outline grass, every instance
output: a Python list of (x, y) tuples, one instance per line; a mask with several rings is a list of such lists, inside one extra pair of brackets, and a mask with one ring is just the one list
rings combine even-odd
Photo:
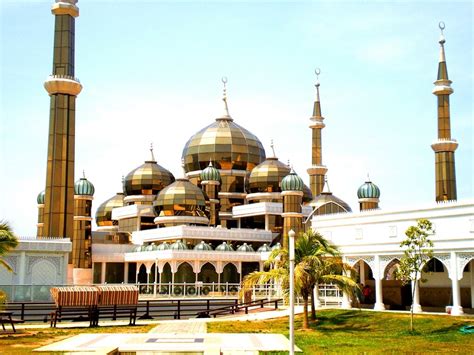
[[(316, 322), (311, 323), (311, 330), (301, 330), (302, 322), (302, 316), (296, 316), (295, 329), (295, 344), (302, 349), (304, 354), (329, 353), (333, 352), (344, 353), (422, 353), (445, 352), (474, 353), (474, 335), (465, 335), (458, 332), (461, 326), (474, 323), (474, 318), (461, 317), (426, 315), (415, 315), (415, 332), (409, 333), (409, 314), (404, 314), (350, 310), (325, 310), (318, 313)], [(208, 324), (208, 332), (243, 333), (280, 333), (288, 337), (289, 330), (288, 317), (262, 321), (216, 322)], [(274, 352), (273, 354), (287, 354), (287, 352)]]
[(0, 354), (31, 354), (33, 349), (59, 341), (72, 336), (84, 333), (145, 333), (151, 330), (157, 324), (152, 324), (150, 325), (142, 325), (130, 326), (126, 325), (95, 327), (91, 328), (87, 327), (63, 328), (49, 328), (23, 329), (15, 333), (2, 334), (0, 329)]

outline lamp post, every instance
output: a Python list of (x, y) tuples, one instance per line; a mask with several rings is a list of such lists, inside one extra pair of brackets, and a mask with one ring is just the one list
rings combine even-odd
[(288, 233), (289, 239), (289, 269), (290, 267), (289, 273), (290, 281), (289, 279), (290, 293), (290, 317), (289, 322), (290, 322), (289, 326), (290, 332), (290, 347), (289, 354), (294, 355), (294, 347), (295, 343), (294, 338), (294, 304), (295, 300), (294, 291), (294, 274), (295, 252), (295, 242), (294, 238), (296, 233), (291, 229)]

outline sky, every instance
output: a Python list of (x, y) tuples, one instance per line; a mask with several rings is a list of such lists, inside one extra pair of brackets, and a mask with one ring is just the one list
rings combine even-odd
[[(323, 131), (323, 162), (328, 168), (329, 185), (332, 192), (358, 210), (356, 191), (368, 175), (381, 189), (380, 208), (388, 210), (431, 204), (435, 201), (434, 154), (430, 146), (437, 137), (436, 97), (431, 93), (436, 79), (439, 54), (439, 21), (445, 21), (447, 69), (455, 93), (450, 97), (452, 137), (459, 142), (456, 158), (458, 200), (473, 198), (473, 2), (392, 1), (264, 1), (247, 2), (221, 1), (174, 2), (168, 1), (102, 1), (82, 0), (77, 3), (81, 14), (76, 20), (76, 75), (84, 87), (77, 100), (76, 123), (76, 180), (84, 174), (95, 186), (93, 210), (121, 189), (121, 178), (150, 158), (149, 145), (153, 142), (156, 161), (177, 176), (181, 174), (180, 162), (183, 146), (194, 133), (213, 122), (223, 111), (221, 77), (227, 77), (229, 111), (235, 122), (259, 137), (269, 156), (272, 138), (278, 159), (292, 164), (296, 172), (308, 183), (307, 169), (311, 163), (311, 132), (309, 126), (315, 94), (315, 68), (320, 68), (321, 104), (326, 127)], [(42, 85), (52, 69), (54, 17), (50, 13), (51, 1), (0, 0), (0, 219), (9, 220), (17, 235), (31, 236), (36, 234), (37, 210), (36, 197), (45, 185), (49, 115), (49, 98)]]

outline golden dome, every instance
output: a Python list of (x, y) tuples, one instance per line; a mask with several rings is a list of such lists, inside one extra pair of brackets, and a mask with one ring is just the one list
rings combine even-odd
[(123, 207), (123, 203), (124, 195), (123, 193), (117, 193), (117, 194), (104, 202), (99, 206), (97, 210), (95, 215), (97, 226), (110, 226), (114, 225), (112, 219), (112, 210), (117, 207)]
[(156, 198), (153, 204), (156, 212), (158, 216), (205, 216), (205, 210), (206, 198), (202, 190), (185, 178), (181, 178), (163, 189)]
[(133, 170), (125, 177), (124, 184), (124, 192), (128, 195), (156, 195), (165, 187), (175, 181), (173, 174), (153, 160), (150, 160)]
[(265, 151), (259, 139), (249, 131), (235, 123), (229, 118), (218, 118), (215, 122), (199, 131), (190, 138), (183, 149), (182, 157), (184, 160), (186, 172), (205, 169), (208, 165), (209, 161), (213, 161), (217, 169), (228, 170), (233, 169), (250, 171), (256, 166), (265, 160)]
[(271, 157), (266, 160), (254, 168), (251, 172), (249, 179), (249, 188), (251, 193), (266, 192), (281, 192), (280, 184), (283, 178), (289, 174), (291, 169), (285, 164), (281, 162), (275, 157)]
[(303, 203), (307, 203), (313, 200), (313, 197), (311, 189), (305, 184), (303, 184), (303, 194), (304, 192), (303, 199)]

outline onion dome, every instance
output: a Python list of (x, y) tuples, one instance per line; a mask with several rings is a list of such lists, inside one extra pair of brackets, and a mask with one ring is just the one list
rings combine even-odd
[(146, 245), (142, 245), (141, 248), (140, 252), (141, 251), (146, 251), (146, 250), (148, 246)]
[(123, 207), (123, 203), (124, 193), (117, 193), (117, 194), (104, 202), (99, 206), (96, 212), (95, 219), (96, 217), (96, 222), (98, 226), (110, 226), (114, 225), (112, 219), (112, 210), (117, 207)]
[(44, 190), (40, 192), (37, 197), (37, 204), (44, 204), (45, 202), (45, 190)]
[(205, 216), (205, 196), (202, 190), (185, 178), (178, 179), (170, 185), (164, 188), (157, 196), (153, 204), (156, 212), (158, 216), (180, 216), (184, 215), (189, 216)]
[(141, 250), (141, 245), (140, 245), (136, 247), (135, 247), (133, 251), (136, 252), (140, 252)]
[(147, 251), (151, 251), (155, 250), (155, 245), (156, 244), (152, 243), (148, 245), (145, 250)]
[(124, 192), (128, 195), (156, 195), (165, 187), (171, 184), (175, 179), (172, 173), (158, 164), (155, 160), (153, 153), (153, 148), (151, 146), (151, 154), (152, 160), (146, 161), (141, 165), (126, 175), (124, 182)]
[[(281, 188), (280, 186), (283, 178), (289, 174), (291, 169), (285, 164), (279, 161), (277, 157), (273, 156), (268, 158), (252, 170), (249, 179), (249, 188), (251, 193), (274, 192), (281, 192)], [(271, 145), (273, 151), (273, 141)]]
[(170, 245), (166, 242), (164, 242), (160, 244), (156, 247), (156, 250), (166, 250), (170, 249)]
[(254, 250), (252, 246), (246, 243), (245, 243), (236, 249), (238, 250), (236, 251), (245, 252), (254, 252)]
[(364, 183), (364, 184), (360, 186), (357, 192), (357, 195), (359, 199), (364, 198), (380, 198), (380, 190), (377, 185), (376, 185), (369, 180)]
[(84, 176), (77, 181), (75, 183), (74, 187), (74, 191), (75, 195), (82, 195), (93, 196), (95, 189), (92, 183), (88, 180), (87, 179), (84, 173)]
[(213, 250), (211, 246), (203, 241), (202, 241), (194, 247), (194, 250), (201, 251), (208, 251)]
[(277, 242), (279, 243), (277, 243), (271, 247), (272, 252), (274, 250), (280, 250), (282, 248), (281, 243)]
[(339, 198), (333, 195), (329, 188), (327, 178), (322, 192), (311, 201), (311, 202), (307, 204), (315, 209), (320, 209), (320, 212), (315, 214), (326, 214), (346, 212), (350, 212), (352, 211), (349, 205), (345, 202)]
[(211, 161), (210, 161), (208, 166), (201, 172), (200, 177), (201, 181), (218, 181), (222, 180), (220, 175), (219, 170), (214, 167)]
[(224, 84), (224, 95), (223, 99), (225, 107), (225, 113), (213, 123), (194, 134), (187, 142), (182, 153), (186, 172), (201, 170), (206, 168), (211, 159), (217, 169), (229, 170), (233, 169), (250, 171), (256, 166), (265, 160), (265, 151), (259, 139), (246, 129), (233, 122), (228, 110), (225, 81)]
[(173, 250), (186, 250), (188, 249), (185, 243), (180, 240), (178, 240), (171, 244), (170, 249)]
[(313, 197), (311, 189), (305, 184), (303, 186), (303, 197), (302, 201), (303, 203), (307, 203), (311, 201), (312, 201)]
[(304, 187), (304, 184), (302, 180), (294, 171), (295, 170), (291, 170), (290, 174), (284, 177), (281, 183), (281, 190), (284, 191), (303, 191)]
[(225, 241), (219, 245), (214, 249), (217, 251), (234, 251), (234, 250), (232, 246), (233, 245), (227, 244)]
[(271, 250), (271, 249), (265, 242), (263, 245), (259, 247), (257, 251), (260, 252), (270, 252)]

